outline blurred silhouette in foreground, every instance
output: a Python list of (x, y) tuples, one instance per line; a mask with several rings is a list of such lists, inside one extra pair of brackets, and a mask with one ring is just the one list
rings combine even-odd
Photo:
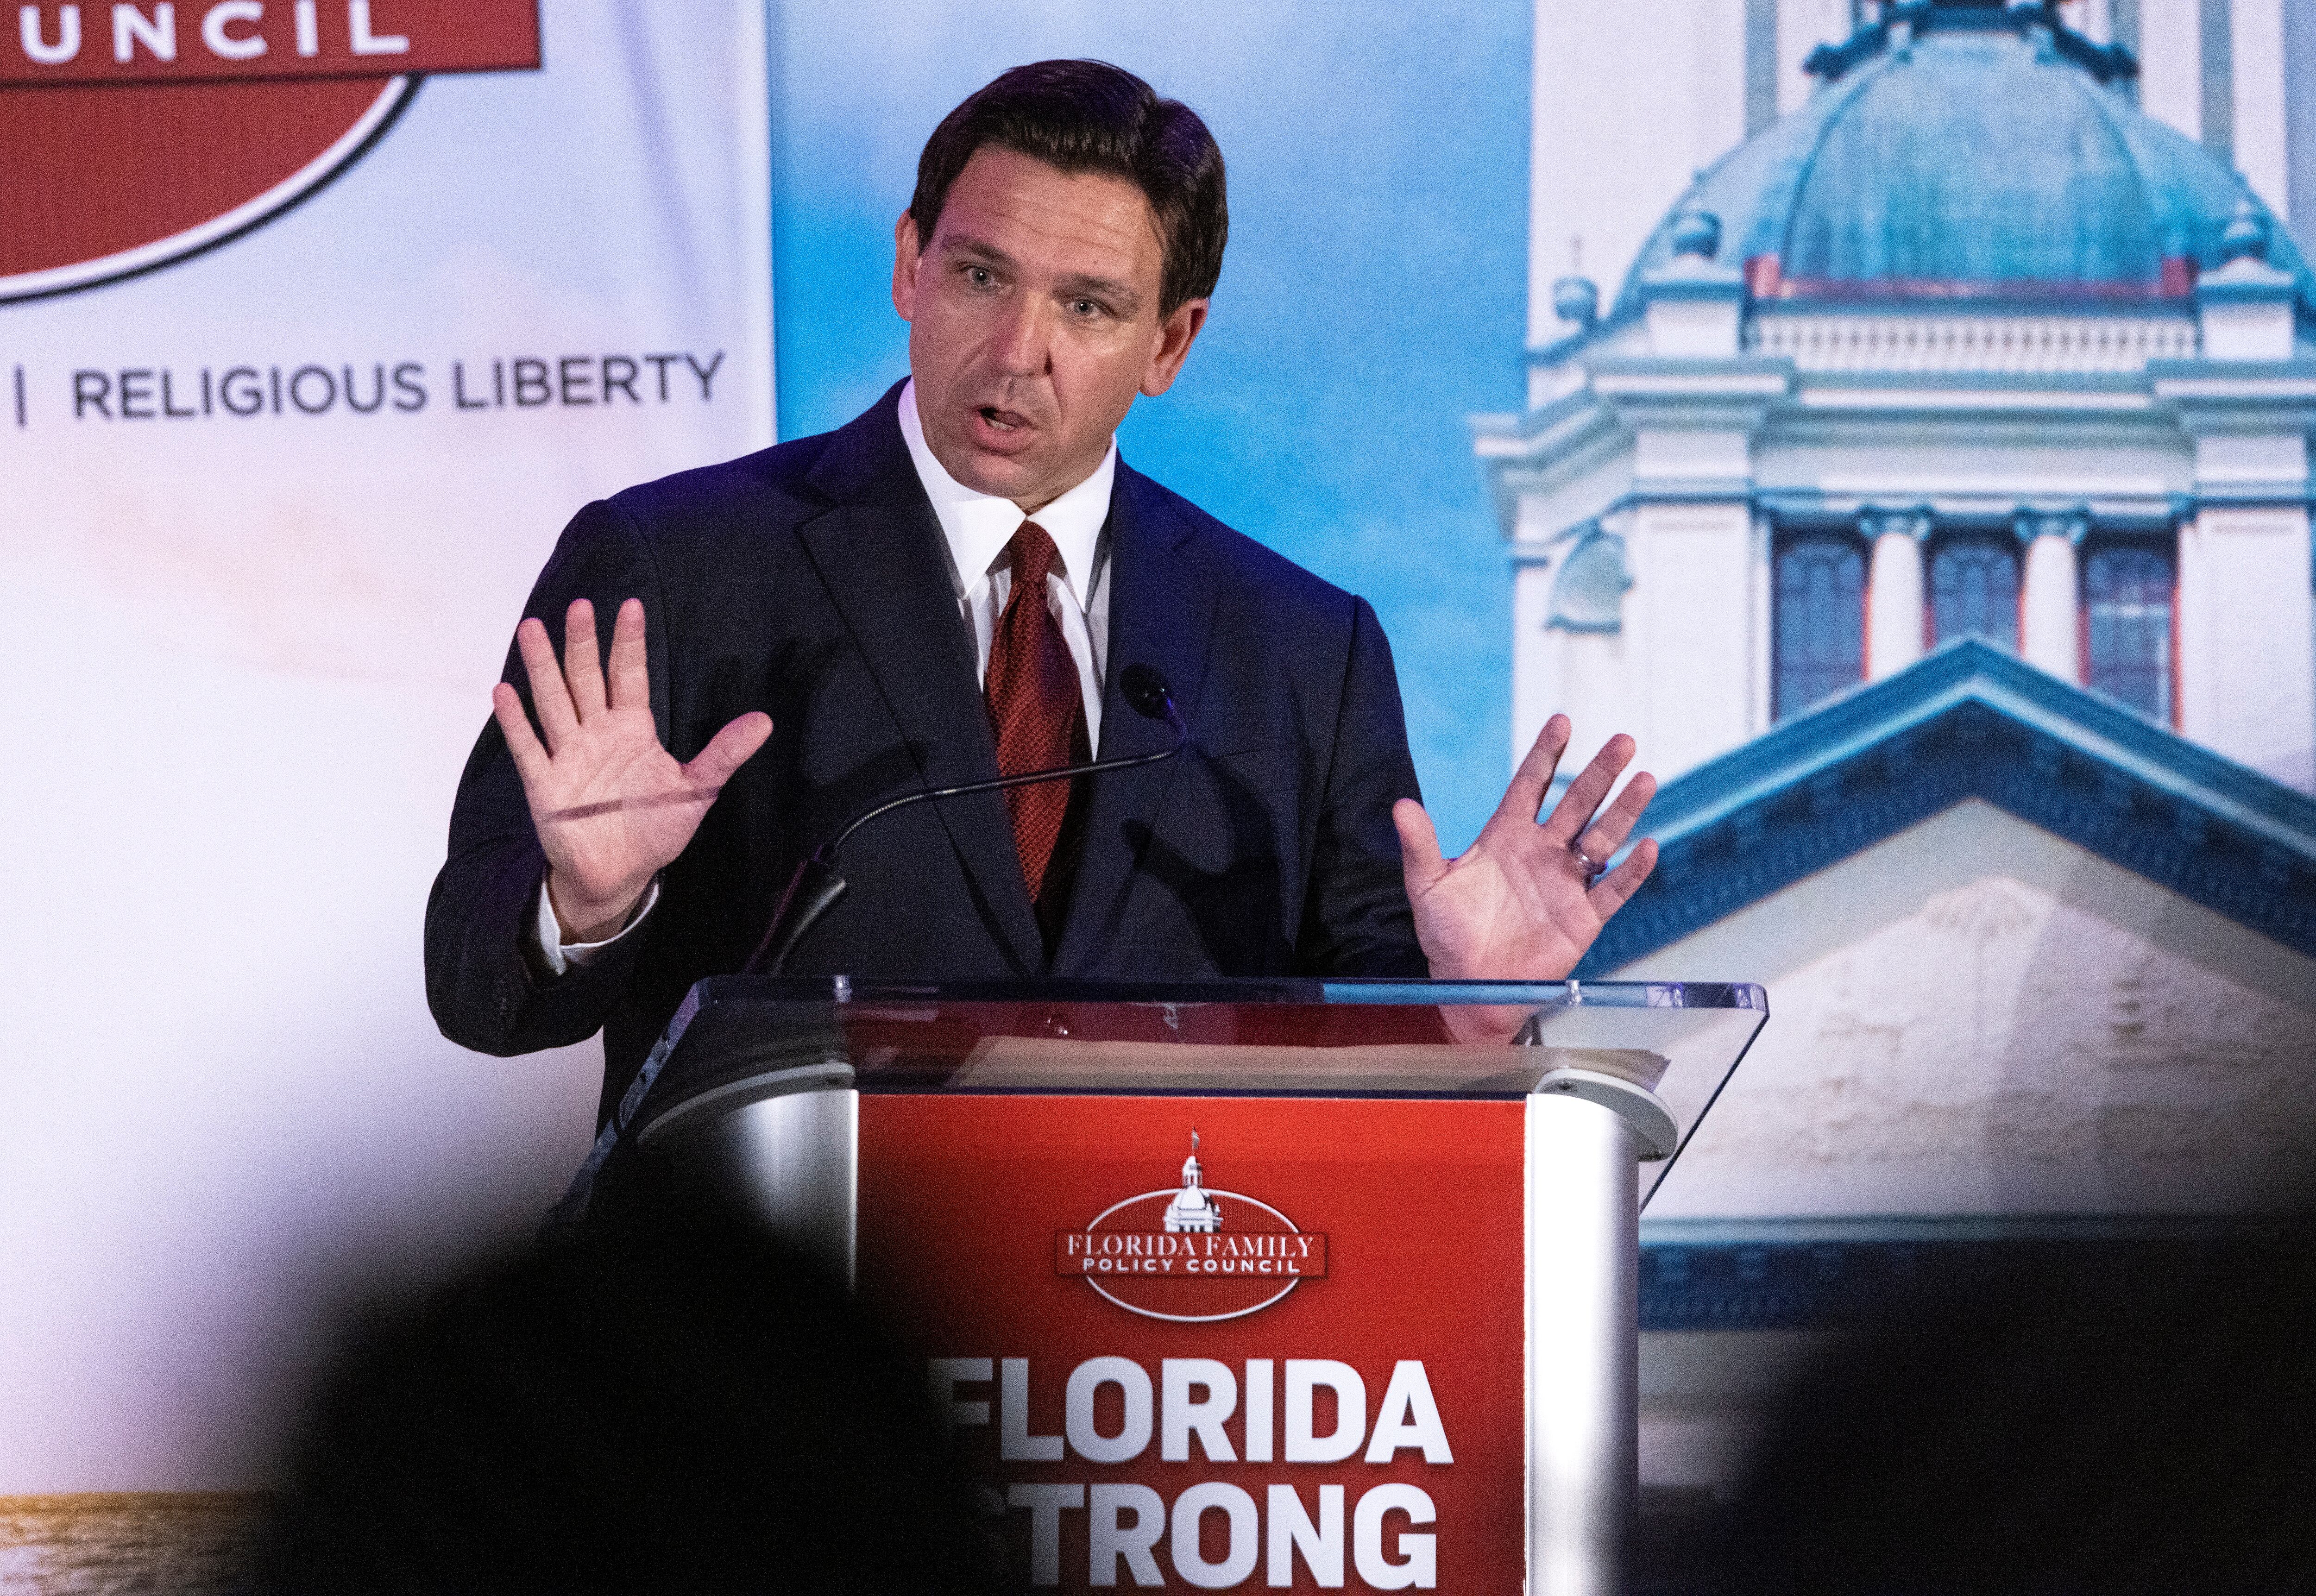
[(2303, 1220), (2147, 1244), (2091, 1261), (2048, 1258), (1945, 1288), (1884, 1319), (1791, 1396), (1725, 1520), (1729, 1542), (1703, 1584), (1783, 1596), (2177, 1596), (2316, 1592), (2316, 1253)]
[(690, 1217), (661, 1223), (636, 1214), (622, 1224), (546, 1245), (448, 1285), (411, 1312), (364, 1333), (311, 1414), (256, 1572), (260, 1591), (312, 1596), (340, 1592), (978, 1592), (1000, 1590), (993, 1542), (949, 1459), (922, 1382), (839, 1286), (741, 1223)]

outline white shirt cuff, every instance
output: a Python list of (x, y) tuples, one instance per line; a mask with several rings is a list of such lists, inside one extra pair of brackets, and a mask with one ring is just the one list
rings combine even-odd
[(551, 976), (561, 976), (572, 967), (583, 967), (633, 932), (655, 905), (661, 889), (656, 876), (621, 928), (610, 937), (593, 942), (565, 943), (561, 939), (561, 929), (544, 881), (539, 893), (535, 932), (543, 961)]

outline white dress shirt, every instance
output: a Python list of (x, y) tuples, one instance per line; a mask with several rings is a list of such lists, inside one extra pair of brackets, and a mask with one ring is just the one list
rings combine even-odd
[[(1118, 457), (1114, 439), (1091, 475), (1040, 509), (1034, 517), (1057, 547), (1058, 557), (1047, 579), (1047, 606), (1077, 666), (1091, 747), (1099, 748), (1108, 629), (1109, 553), (1105, 532)], [(975, 640), (976, 681), (984, 681), (995, 628), (1011, 589), (1011, 572), (1004, 550), (1027, 515), (1011, 500), (978, 492), (958, 482), (941, 466), (924, 439), (910, 380), (898, 400), (898, 424), (913, 465), (940, 526), (953, 591)], [(554, 976), (585, 961), (630, 932), (657, 904), (659, 884), (655, 880), (619, 932), (593, 943), (565, 943), (544, 883), (540, 894), (535, 931), (544, 965)]]

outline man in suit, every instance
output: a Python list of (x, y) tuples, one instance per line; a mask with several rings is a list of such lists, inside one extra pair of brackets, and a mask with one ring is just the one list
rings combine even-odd
[(1103, 63), (1052, 61), (1011, 70), (950, 112), (926, 146), (912, 204), (897, 224), (893, 300), (910, 325), (910, 379), (842, 430), (626, 491), (578, 513), (541, 575), (461, 787), (426, 923), (429, 998), (446, 1035), (491, 1053), (566, 1044), (604, 1030), (607, 1112), (691, 982), (744, 964), (798, 860), (866, 806), (922, 789), (1167, 747), (1173, 734), (1126, 705), (1119, 677), (1136, 663), (1164, 673), (1193, 736), (1184, 756), (1129, 771), (909, 807), (847, 851), (848, 893), (796, 950), (790, 971), (919, 979), (1049, 976), (1161, 979), (1300, 973), (1552, 979), (1563, 976), (1654, 863), (1649, 842), (1604, 875), (1653, 789), (1644, 773), (1600, 809), (1633, 745), (1615, 738), (1541, 824), (1537, 817), (1570, 727), (1555, 716), (1472, 850), (1446, 861), (1418, 798), (1388, 648), (1371, 609), (1236, 533), (1119, 461), (1111, 436), (1136, 397), (1171, 387), (1204, 324), (1228, 230), (1222, 157), (1196, 113)]

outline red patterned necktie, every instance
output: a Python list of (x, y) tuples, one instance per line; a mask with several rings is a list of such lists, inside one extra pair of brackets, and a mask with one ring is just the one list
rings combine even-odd
[[(985, 696), (1001, 773), (1008, 776), (1086, 761), (1090, 756), (1090, 743), (1077, 668), (1049, 607), (1047, 580), (1058, 554), (1051, 537), (1033, 521), (1024, 521), (1009, 543), (1011, 575), (1010, 592), (993, 632), (985, 680)], [(1033, 905), (1050, 895), (1057, 903), (1066, 889), (1066, 862), (1056, 869), (1056, 851), (1075, 781), (1027, 784), (1004, 790), (1019, 857)]]

